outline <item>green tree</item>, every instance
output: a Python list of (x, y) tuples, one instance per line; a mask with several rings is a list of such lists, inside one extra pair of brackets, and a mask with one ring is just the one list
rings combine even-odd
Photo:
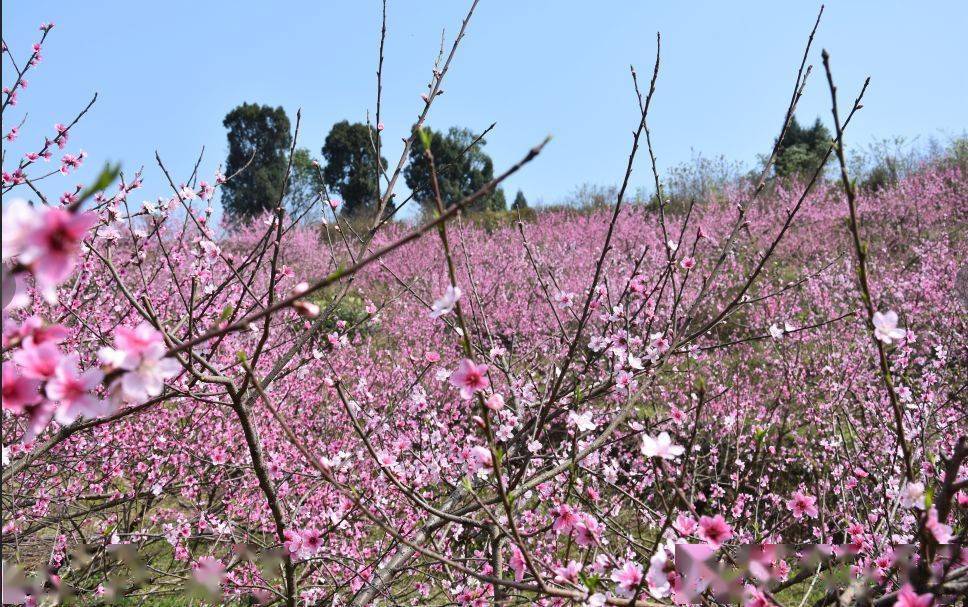
[[(493, 161), (481, 148), (486, 144), (484, 140), (475, 143), (475, 136), (468, 130), (452, 126), (445, 134), (426, 129), (436, 168), (441, 197), (445, 207), (455, 204), (468, 195), (478, 190), (493, 178)], [(435, 208), (434, 193), (430, 172), (430, 165), (424, 153), (424, 146), (421, 138), (417, 136), (410, 152), (410, 161), (404, 172), (407, 185), (412, 190), (415, 200), (426, 210)], [(506, 203), (503, 190), (497, 189), (476, 202), (472, 207), (473, 211), (494, 210), (506, 210)]]
[[(375, 212), (378, 206), (379, 188), (379, 175), (375, 158), (374, 143), (378, 134), (374, 128), (361, 123), (350, 123), (344, 120), (334, 125), (326, 138), (322, 151), (327, 163), (323, 171), (324, 184), (338, 192), (344, 203), (343, 212), (349, 216), (359, 216), (370, 215)], [(381, 156), (380, 161), (382, 166), (386, 166), (387, 160)]]
[(235, 219), (245, 219), (275, 207), (279, 199), (288, 164), (288, 155), (291, 144), (290, 122), (282, 107), (273, 108), (263, 105), (244, 103), (228, 113), (222, 123), (227, 128), (228, 152), (226, 163), (226, 174), (231, 175), (245, 167), (243, 171), (227, 182), (223, 187), (222, 202), (226, 215)]
[(312, 157), (309, 150), (304, 148), (298, 148), (293, 152), (292, 165), (289, 183), (284, 201), (284, 206), (288, 213), (298, 219), (314, 220), (319, 218), (322, 207), (320, 201), (322, 186), (321, 174), (317, 162)]
[(526, 199), (522, 191), (519, 189), (511, 206), (511, 210), (523, 210), (528, 208), (528, 204)]
[(812, 174), (821, 165), (832, 138), (829, 131), (818, 118), (811, 128), (802, 128), (794, 116), (780, 144), (775, 165), (775, 171), (778, 176), (783, 177)]

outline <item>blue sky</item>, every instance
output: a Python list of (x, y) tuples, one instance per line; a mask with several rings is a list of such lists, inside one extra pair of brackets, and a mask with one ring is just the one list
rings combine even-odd
[[(697, 2), (538, 0), (482, 0), (428, 122), (432, 127), (463, 126), (478, 131), (497, 121), (486, 148), (500, 170), (550, 133), (555, 138), (543, 155), (506, 185), (511, 194), (520, 187), (531, 201), (559, 202), (580, 183), (611, 184), (621, 180), (636, 113), (628, 65), (646, 75), (652, 67), (655, 31), (663, 35), (663, 62), (651, 120), (660, 169), (687, 161), (697, 152), (750, 163), (769, 147), (782, 119), (804, 43), (820, 2)], [(202, 146), (207, 146), (202, 175), (211, 175), (226, 153), (222, 116), (242, 101), (284, 106), (292, 119), (301, 106), (304, 120), (299, 142), (317, 155), (331, 124), (342, 119), (362, 120), (375, 104), (375, 73), (380, 14), (379, 0), (237, 2), (168, 0), (164, 2), (45, 2), (21, 0), (2, 3), (3, 38), (22, 60), (45, 19), (57, 23), (44, 49), (44, 60), (5, 123), (30, 112), (21, 140), (31, 144), (59, 121), (68, 121), (96, 90), (100, 100), (72, 135), (71, 151), (82, 146), (90, 155), (84, 171), (50, 187), (57, 192), (90, 177), (105, 160), (120, 160), (128, 173), (144, 164), (146, 180), (138, 199), (169, 193), (153, 159), (156, 148), (179, 180), (187, 177)], [(923, 2), (831, 0), (828, 4), (811, 59), (816, 68), (798, 114), (804, 122), (829, 117), (829, 98), (820, 63), (820, 48), (829, 49), (842, 96), (852, 95), (867, 74), (873, 78), (865, 106), (848, 136), (848, 146), (892, 136), (949, 138), (968, 128), (968, 81), (963, 61), (968, 55), (968, 1)], [(390, 0), (384, 83), (387, 159), (395, 163), (404, 137), (421, 106), (420, 99), (445, 29), (448, 47), (469, 2), (454, 0)], [(649, 185), (648, 166), (640, 161), (632, 182), (637, 186)], [(4, 62), (4, 85), (11, 73)]]

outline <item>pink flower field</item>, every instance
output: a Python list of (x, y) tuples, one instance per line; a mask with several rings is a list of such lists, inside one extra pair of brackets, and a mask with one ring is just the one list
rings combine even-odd
[[(3, 156), (3, 604), (248, 605), (659, 605), (740, 603), (750, 605), (931, 605), (964, 599), (968, 577), (968, 173), (956, 150), (926, 160), (894, 182), (876, 189), (858, 186), (842, 151), (851, 119), (863, 104), (856, 93), (837, 92), (824, 168), (788, 179), (774, 178), (771, 160), (749, 177), (735, 178), (698, 199), (660, 193), (644, 201), (627, 194), (629, 180), (655, 168), (648, 114), (656, 82), (649, 68), (636, 78), (640, 111), (622, 184), (605, 204), (480, 214), (469, 207), (543, 152), (541, 143), (454, 205), (442, 203), (412, 222), (385, 213), (406, 157), (386, 163), (380, 183), (380, 212), (366, 220), (348, 218), (325, 190), (315, 195), (322, 219), (302, 221), (278, 202), (246, 223), (216, 222), (212, 201), (239, 174), (172, 175), (165, 196), (143, 203), (142, 176), (108, 169), (88, 188), (67, 177), (85, 160), (68, 120), (54, 127), (21, 121), (31, 92), (18, 84), (29, 70), (42, 78), (41, 45), (58, 31), (45, 23), (35, 49), (18, 49), (18, 73), (4, 71), (3, 136), (36, 140), (35, 153)], [(448, 69), (437, 69), (406, 148), (414, 144)], [(825, 55), (810, 86), (834, 89), (834, 71)], [(801, 66), (785, 116), (789, 125), (807, 71)]]

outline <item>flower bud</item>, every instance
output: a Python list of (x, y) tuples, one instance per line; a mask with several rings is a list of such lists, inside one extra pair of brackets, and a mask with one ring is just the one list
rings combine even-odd
[(505, 404), (504, 398), (501, 394), (497, 393), (492, 393), (485, 401), (485, 406), (489, 409), (493, 411), (498, 411), (504, 408)]
[(318, 305), (304, 300), (298, 300), (293, 302), (292, 307), (302, 316), (309, 318), (316, 318), (320, 313), (320, 309)]

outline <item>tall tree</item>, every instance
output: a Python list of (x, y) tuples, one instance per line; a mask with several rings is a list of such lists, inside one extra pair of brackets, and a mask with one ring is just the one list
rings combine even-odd
[(818, 118), (811, 128), (802, 128), (794, 116), (780, 144), (774, 170), (778, 176), (785, 177), (813, 173), (823, 163), (824, 155), (831, 141), (831, 134)]
[(273, 108), (265, 105), (244, 103), (228, 113), (222, 123), (228, 130), (227, 136), (229, 149), (226, 163), (226, 174), (232, 175), (252, 160), (244, 170), (224, 185), (222, 196), (222, 204), (226, 214), (235, 219), (245, 219), (275, 207), (279, 199), (288, 164), (288, 153), (291, 145), (290, 122), (282, 107)]
[[(350, 216), (364, 216), (376, 212), (379, 193), (379, 175), (374, 148), (377, 132), (374, 128), (361, 123), (350, 123), (346, 120), (334, 124), (325, 141), (322, 152), (327, 162), (323, 172), (324, 181), (327, 186), (339, 192), (344, 204), (343, 213)], [(386, 159), (380, 157), (381, 166), (386, 166)]]
[(511, 206), (511, 210), (523, 210), (528, 208), (528, 204), (526, 199), (522, 191), (519, 189)]
[[(486, 144), (483, 139), (475, 144), (475, 136), (468, 130), (452, 126), (445, 134), (426, 129), (437, 173), (441, 196), (444, 206), (450, 206), (482, 187), (493, 178), (493, 161), (481, 148)], [(435, 205), (429, 162), (424, 153), (424, 145), (421, 138), (417, 136), (410, 152), (410, 161), (405, 171), (405, 181), (414, 194), (414, 199), (425, 209), (433, 209)], [(498, 189), (475, 202), (471, 210), (503, 210), (507, 207), (503, 191)]]
[(322, 188), (322, 181), (318, 164), (312, 157), (309, 150), (304, 148), (298, 148), (293, 151), (292, 165), (289, 182), (284, 200), (284, 206), (288, 213), (298, 219), (304, 219), (310, 221), (319, 219), (322, 207), (319, 199)]

